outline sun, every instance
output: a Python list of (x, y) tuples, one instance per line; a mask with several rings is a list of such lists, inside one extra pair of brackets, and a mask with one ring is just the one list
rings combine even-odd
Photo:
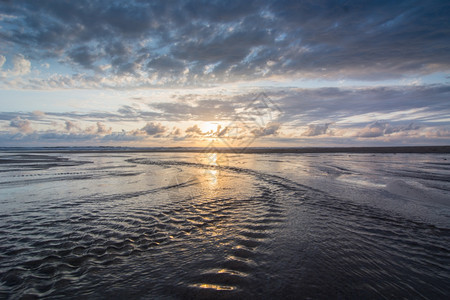
[(223, 127), (223, 125), (218, 122), (204, 122), (203, 124), (199, 125), (199, 126), (203, 133), (207, 136), (213, 136), (216, 134), (218, 127), (219, 126)]

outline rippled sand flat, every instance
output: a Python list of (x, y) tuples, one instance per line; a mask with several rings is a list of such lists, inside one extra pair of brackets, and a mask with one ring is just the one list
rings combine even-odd
[(273, 153), (269, 154), (195, 153), (61, 153), (47, 154), (1, 153), (0, 161), (0, 298), (18, 299), (25, 296), (48, 298), (359, 298), (415, 298), (444, 299), (450, 293), (450, 154), (340, 154)]

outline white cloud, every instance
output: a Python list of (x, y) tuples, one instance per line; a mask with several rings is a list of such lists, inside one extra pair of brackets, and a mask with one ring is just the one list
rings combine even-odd
[(80, 128), (77, 123), (67, 120), (65, 122), (65, 129), (70, 132), (71, 131), (76, 130), (80, 130)]
[(29, 120), (23, 119), (22, 120), (19, 116), (10, 121), (10, 122), (9, 126), (15, 128), (19, 130), (19, 132), (28, 134), (33, 132), (34, 131), (32, 127), (31, 128), (31, 123)]
[(37, 118), (41, 118), (45, 117), (45, 112), (39, 111), (40, 110), (36, 110), (32, 112), (33, 113), (31, 114)]
[[(85, 133), (88, 134), (98, 134), (102, 135), (107, 134), (111, 134), (112, 130), (112, 128), (111, 127), (107, 128), (106, 125), (100, 122), (98, 122), (97, 121), (96, 126), (91, 126), (85, 129)], [(66, 122), (66, 129), (68, 128)], [(71, 128), (70, 126), (69, 124), (69, 128)]]
[(171, 135), (179, 136), (181, 135), (181, 131), (180, 128), (174, 127), (172, 133), (171, 131)]
[(31, 63), (29, 60), (25, 59), (23, 55), (19, 54), (20, 55), (16, 55), (13, 59), (13, 68), (11, 72), (12, 75), (17, 76), (25, 75), (31, 72)]
[(6, 60), (5, 56), (0, 55), (0, 69), (1, 69), (6, 61)]
[[(12, 69), (8, 69), (6, 70), (0, 71), (0, 78), (5, 79), (11, 79), (11, 77), (20, 77), (29, 74), (31, 71), (31, 62), (25, 58), (22, 54), (17, 54), (19, 55), (14, 56), (13, 61), (12, 59), (13, 65)], [(0, 68), (1, 70), (6, 61), (5, 57), (0, 55)], [(7, 85), (8, 86), (14, 86), (20, 83), (14, 80), (8, 80)]]
[(382, 123), (377, 121), (377, 122), (370, 124), (356, 133), (356, 136), (359, 137), (370, 138), (379, 137), (384, 135), (384, 132), (387, 127), (387, 123)]
[(100, 122), (97, 122), (97, 133), (100, 134), (110, 134), (112, 130), (110, 126), (110, 128), (105, 127), (107, 126)]

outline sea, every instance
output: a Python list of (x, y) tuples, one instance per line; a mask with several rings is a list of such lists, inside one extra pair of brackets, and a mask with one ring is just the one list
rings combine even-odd
[(268, 153), (236, 153), (141, 151), (69, 148), (65, 149), (3, 149), (0, 153), (0, 299), (310, 299), (450, 299), (450, 153)]

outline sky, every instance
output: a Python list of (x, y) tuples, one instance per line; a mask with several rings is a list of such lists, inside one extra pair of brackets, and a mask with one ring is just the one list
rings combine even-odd
[(450, 1), (400, 1), (329, 1), (325, 0), (285, 1), (155, 1), (133, 0), (126, 1), (0, 0), (0, 146), (111, 146), (162, 147), (293, 147), (450, 145)]

